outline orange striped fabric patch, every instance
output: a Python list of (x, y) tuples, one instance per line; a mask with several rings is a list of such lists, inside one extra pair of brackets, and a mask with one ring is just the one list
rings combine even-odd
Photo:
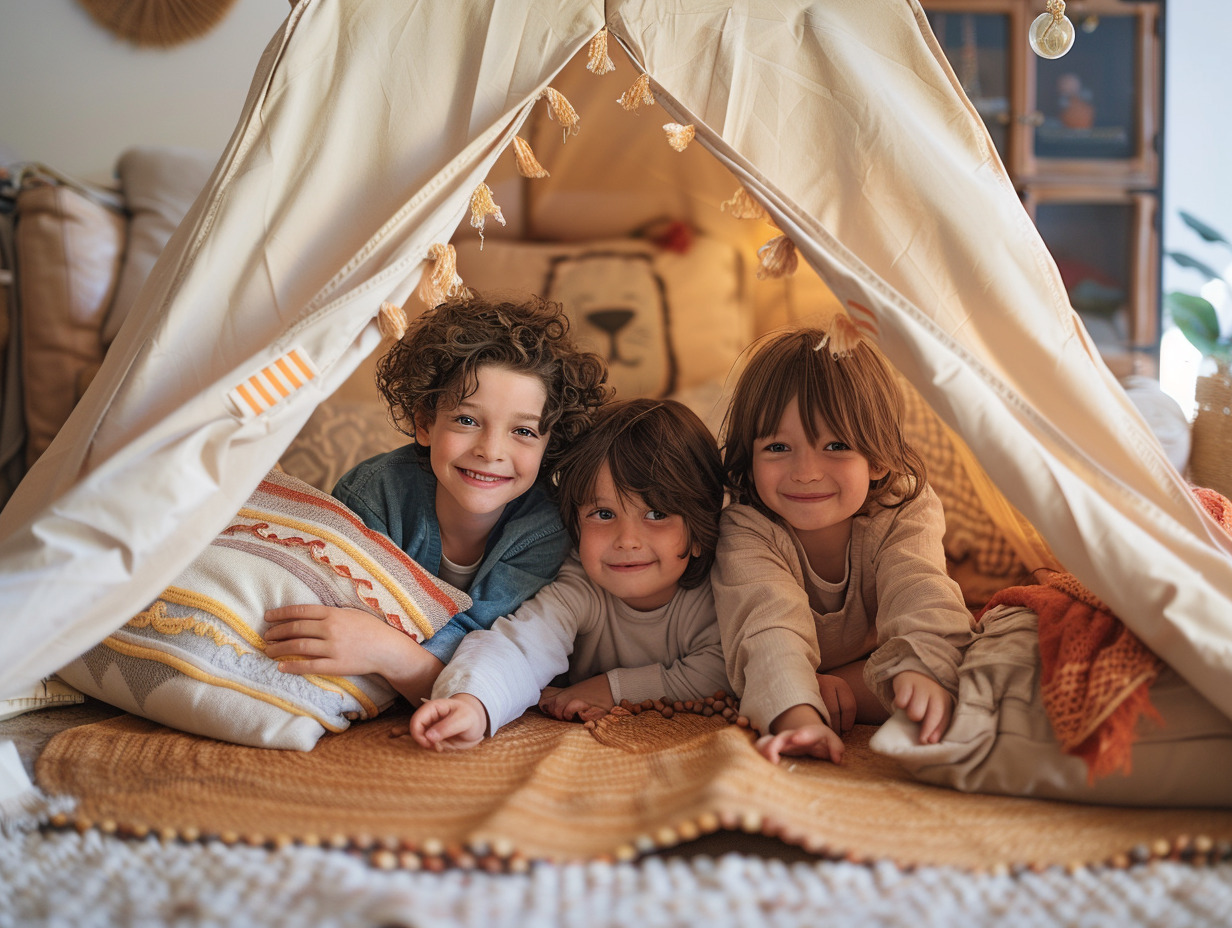
[(303, 348), (297, 346), (246, 379), (228, 392), (228, 398), (241, 418), (248, 418), (263, 413), (317, 377), (319, 372), (311, 358)]

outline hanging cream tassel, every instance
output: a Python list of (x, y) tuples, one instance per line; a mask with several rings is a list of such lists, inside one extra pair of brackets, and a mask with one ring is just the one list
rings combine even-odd
[(645, 73), (639, 76), (631, 87), (618, 99), (618, 103), (627, 111), (635, 111), (644, 105), (653, 105), (655, 100), (650, 88), (650, 81), (649, 74)]
[(548, 100), (549, 114), (561, 124), (563, 132), (563, 142), (567, 142), (568, 137), (579, 132), (580, 117), (566, 98), (558, 91), (550, 87), (545, 90), (541, 96), (546, 96)]
[(604, 26), (593, 38), (589, 47), (587, 69), (598, 76), (615, 71), (614, 64), (608, 55), (608, 30)]
[(429, 247), (428, 262), (417, 289), (417, 298), (429, 308), (435, 307), (450, 297), (457, 295), (463, 289), (463, 282), (456, 269), (456, 251), (452, 245), (436, 243)]
[(678, 152), (683, 152), (695, 136), (695, 129), (693, 125), (683, 125), (676, 123), (668, 123), (663, 126), (669, 145)]
[(514, 138), (514, 150), (517, 167), (521, 176), (531, 179), (545, 178), (550, 176), (549, 172), (540, 164), (527, 141), (519, 136)]
[(494, 201), (492, 192), (486, 183), (481, 182), (475, 189), (472, 195), (470, 203), (471, 214), (470, 225), (479, 231), (481, 242), (480, 251), (483, 246), (483, 232), (487, 217), (491, 216), (503, 226), (506, 222), (499, 207)]
[(833, 358), (841, 358), (849, 356), (860, 344), (862, 337), (859, 330), (851, 318), (844, 313), (839, 312), (831, 321), (826, 335), (822, 337), (815, 349), (820, 350), (828, 345)]
[(720, 206), (721, 211), (728, 212), (736, 219), (760, 219), (768, 222), (772, 220), (764, 207), (752, 197), (744, 187), (740, 187), (729, 200), (723, 202)]
[(400, 341), (404, 335), (408, 326), (408, 318), (403, 308), (391, 302), (385, 301), (381, 305), (378, 317), (378, 326), (383, 338), (395, 341)]
[(798, 258), (794, 244), (786, 235), (778, 235), (757, 250), (761, 265), (755, 276), (759, 279), (775, 279), (790, 276), (797, 270)]

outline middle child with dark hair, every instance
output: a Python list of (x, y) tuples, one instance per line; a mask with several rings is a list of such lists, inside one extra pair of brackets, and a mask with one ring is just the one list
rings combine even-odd
[[(714, 436), (690, 409), (674, 401), (641, 399), (612, 403), (600, 411), (593, 427), (562, 457), (557, 472), (557, 499), (575, 548), (555, 579), (510, 616), (498, 619), (490, 629), (469, 633), (434, 685), (432, 697), (413, 714), (409, 732), (421, 746), (439, 749), (471, 748), (537, 703), (544, 712), (559, 719), (588, 718), (623, 701), (700, 699), (728, 687), (709, 575), (714, 558), (724, 491), (721, 464)], [(548, 685), (560, 674), (568, 674), (565, 688)]]

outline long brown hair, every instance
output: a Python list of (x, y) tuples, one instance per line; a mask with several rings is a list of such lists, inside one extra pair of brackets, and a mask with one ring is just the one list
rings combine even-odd
[[(598, 413), (593, 427), (562, 457), (554, 476), (556, 497), (564, 522), (575, 544), (579, 541), (580, 513), (593, 502), (596, 479), (604, 464), (608, 465), (614, 485), (623, 498), (639, 496), (647, 506), (669, 515), (681, 515), (686, 526), (690, 561), (678, 584), (683, 589), (695, 588), (708, 575), (714, 559), (724, 494), (722, 467), (715, 437), (697, 415), (678, 401), (643, 398), (612, 402)], [(690, 554), (695, 544), (700, 554)]]
[(827, 331), (820, 328), (799, 328), (770, 337), (755, 353), (738, 379), (723, 425), (723, 467), (734, 500), (766, 511), (753, 482), (753, 454), (756, 441), (775, 432), (789, 402), (796, 402), (810, 444), (818, 439), (818, 423), (825, 423), (837, 438), (867, 458), (871, 472), (888, 471), (884, 477), (871, 481), (866, 506), (873, 502), (894, 507), (920, 495), (928, 476), (923, 458), (907, 443), (902, 428), (904, 409), (902, 394), (885, 359), (870, 343), (862, 340), (837, 355), (825, 345)]

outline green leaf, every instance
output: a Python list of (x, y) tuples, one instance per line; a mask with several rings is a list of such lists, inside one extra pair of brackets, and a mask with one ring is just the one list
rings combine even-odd
[(1178, 252), (1167, 252), (1168, 257), (1180, 266), (1186, 268), (1197, 270), (1213, 280), (1223, 280), (1222, 274), (1217, 271), (1209, 265), (1189, 255)]
[(1182, 220), (1201, 237), (1208, 242), (1218, 242), (1232, 248), (1232, 244), (1221, 233), (1192, 215), (1182, 210), (1178, 211)]
[(1207, 300), (1199, 296), (1173, 291), (1165, 295), (1165, 304), (1169, 310), (1173, 321), (1185, 337), (1206, 357), (1220, 354), (1220, 333), (1218, 316), (1213, 305)]

